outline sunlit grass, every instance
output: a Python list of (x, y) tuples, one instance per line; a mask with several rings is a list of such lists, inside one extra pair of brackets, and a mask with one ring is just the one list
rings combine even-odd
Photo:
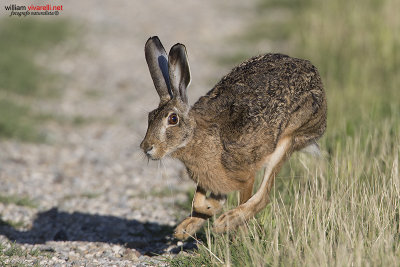
[[(319, 159), (296, 153), (279, 174), (271, 194), (271, 203), (257, 216), (257, 220), (250, 221), (246, 231), (221, 235), (210, 234), (191, 256), (178, 257), (171, 261), (173, 265), (191, 264), (221, 265), (220, 259), (225, 265), (240, 266), (333, 266), (396, 266), (400, 264), (400, 186), (399, 167), (400, 145), (400, 46), (400, 19), (396, 12), (400, 9), (400, 2), (391, 0), (381, 1), (374, 0), (360, 1), (273, 1), (263, 0), (256, 13), (258, 17), (241, 38), (241, 46), (237, 55), (230, 56), (233, 61), (240, 61), (245, 49), (256, 42), (271, 40), (272, 51), (285, 53), (297, 57), (309, 59), (320, 71), (328, 97), (328, 126), (326, 134), (320, 141), (324, 157)], [(268, 16), (275, 8), (287, 16), (276, 23), (268, 23)], [(228, 207), (234, 207), (233, 194), (228, 200)]]

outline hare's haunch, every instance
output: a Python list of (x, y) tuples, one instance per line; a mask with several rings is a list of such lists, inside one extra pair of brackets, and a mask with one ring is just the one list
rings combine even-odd
[[(169, 155), (182, 161), (186, 167), (190, 177), (198, 184), (193, 203), (193, 213), (175, 228), (175, 236), (180, 239), (184, 239), (195, 233), (206, 220), (220, 211), (226, 194), (236, 190), (240, 190), (240, 206), (223, 214), (214, 223), (214, 231), (223, 232), (234, 228), (252, 217), (266, 206), (274, 179), (284, 161), (295, 151), (310, 147), (315, 151), (318, 146), (316, 142), (325, 131), (327, 106), (322, 83), (317, 70), (309, 61), (295, 58), (280, 54), (266, 54), (252, 58), (242, 63), (225, 76), (217, 85), (191, 107), (188, 102), (187, 89), (191, 80), (190, 72), (185, 45), (175, 44), (167, 55), (158, 37), (152, 37), (146, 42), (145, 49), (146, 60), (157, 92), (160, 98), (159, 107), (149, 113), (147, 133), (140, 146), (149, 158), (156, 160)], [(258, 191), (252, 196), (252, 190), (256, 171), (265, 167), (264, 178)], [(207, 197), (207, 191), (212, 193)]]

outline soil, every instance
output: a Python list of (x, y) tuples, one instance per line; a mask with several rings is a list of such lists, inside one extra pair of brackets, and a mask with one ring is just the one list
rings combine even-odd
[(80, 27), (78, 36), (59, 45), (37, 59), (39, 63), (61, 74), (63, 93), (59, 98), (33, 100), (35, 110), (61, 117), (76, 118), (76, 123), (46, 122), (41, 128), (48, 141), (43, 144), (23, 143), (11, 140), (0, 141), (0, 195), (25, 199), (23, 203), (0, 201), (0, 243), (8, 244), (10, 240), (27, 253), (9, 257), (5, 263), (23, 262), (29, 265), (38, 264), (42, 266), (134, 266), (163, 265), (164, 256), (170, 257), (195, 248), (194, 240), (183, 243), (172, 238), (173, 227), (189, 213), (180, 204), (188, 201), (187, 191), (194, 190), (194, 183), (187, 178), (182, 164), (176, 160), (166, 159), (161, 162), (148, 161), (139, 147), (147, 126), (147, 113), (158, 106), (158, 96), (153, 86), (144, 57), (144, 45), (149, 36), (158, 35), (167, 50), (177, 42), (183, 43), (187, 46), (192, 75), (192, 82), (188, 92), (191, 104), (210, 89), (229, 69), (218, 64), (218, 57), (233, 50), (232, 37), (244, 31), (253, 11), (254, 1), (235, 1), (192, 0), (175, 3), (159, 0), (82, 1), (70, 0), (63, 3), (64, 9), (59, 16), (50, 19), (68, 19)]

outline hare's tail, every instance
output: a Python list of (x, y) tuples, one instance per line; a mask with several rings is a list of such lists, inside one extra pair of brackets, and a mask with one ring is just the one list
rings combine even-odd
[(319, 158), (323, 155), (321, 155), (321, 151), (318, 144), (319, 143), (313, 142), (307, 146), (300, 150), (300, 152), (303, 152), (312, 155), (314, 157)]

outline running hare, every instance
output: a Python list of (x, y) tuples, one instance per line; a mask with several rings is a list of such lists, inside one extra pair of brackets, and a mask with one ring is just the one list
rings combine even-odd
[[(184, 239), (195, 233), (206, 220), (220, 211), (226, 194), (236, 190), (240, 190), (240, 205), (232, 210), (224, 213), (214, 223), (213, 230), (219, 233), (232, 229), (251, 218), (265, 207), (269, 200), (269, 193), (275, 177), (284, 161), (295, 151), (308, 147), (317, 149), (316, 140), (321, 137), (326, 128), (326, 119), (327, 105), (322, 83), (317, 70), (309, 61), (295, 58), (280, 54), (266, 54), (252, 58), (240, 64), (227, 75), (210, 91), (191, 107), (188, 102), (187, 89), (191, 80), (185, 45), (175, 44), (167, 55), (158, 37), (152, 37), (145, 43), (145, 56), (160, 102), (158, 108), (149, 113), (147, 133), (140, 146), (149, 158), (156, 160), (168, 155), (182, 161), (186, 167), (189, 175), (196, 183), (197, 187), (193, 202), (193, 213), (175, 228), (175, 238)], [(265, 168), (264, 178), (258, 191), (252, 196), (252, 192), (255, 174), (260, 168)]]

